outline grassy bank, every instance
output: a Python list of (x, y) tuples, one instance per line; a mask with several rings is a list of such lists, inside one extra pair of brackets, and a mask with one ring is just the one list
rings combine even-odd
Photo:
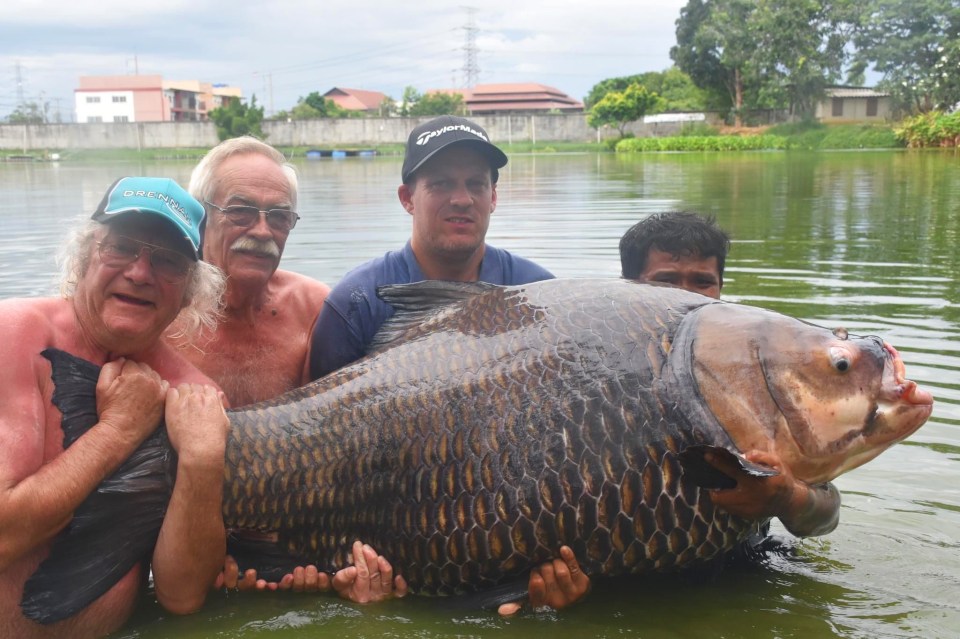
[(666, 151), (736, 151), (759, 150), (814, 150), (898, 148), (903, 146), (891, 125), (825, 125), (814, 123), (798, 123), (751, 129), (742, 129), (729, 133), (700, 124), (679, 136), (659, 138), (628, 138), (615, 143), (616, 152), (626, 153)]

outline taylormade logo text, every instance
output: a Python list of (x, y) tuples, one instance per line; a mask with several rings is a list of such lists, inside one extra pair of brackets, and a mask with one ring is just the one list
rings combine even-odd
[(487, 138), (483, 133), (472, 128), (466, 125), (461, 125), (448, 125), (434, 130), (422, 132), (415, 141), (418, 146), (426, 145), (430, 140), (434, 138), (450, 132), (459, 131), (467, 132), (476, 136), (484, 141), (489, 142)]

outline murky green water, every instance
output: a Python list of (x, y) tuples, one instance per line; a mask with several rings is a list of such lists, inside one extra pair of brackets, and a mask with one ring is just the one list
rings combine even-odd
[[(559, 276), (618, 276), (617, 242), (623, 231), (647, 213), (684, 207), (715, 214), (734, 239), (723, 298), (766, 307), (823, 324), (881, 336), (902, 351), (909, 376), (933, 392), (938, 402), (929, 423), (906, 442), (835, 481), (844, 496), (840, 526), (831, 535), (802, 542), (798, 557), (776, 559), (724, 573), (714, 579), (599, 582), (586, 602), (568, 611), (503, 620), (487, 613), (450, 608), (444, 601), (415, 598), (362, 608), (327, 597), (289, 595), (214, 595), (204, 611), (187, 618), (169, 618), (148, 602), (121, 636), (151, 639), (162, 637), (524, 637), (547, 633), (555, 637), (960, 637), (960, 268), (957, 249), (960, 232), (960, 160), (954, 154), (867, 152), (806, 155), (771, 153), (725, 155), (665, 154), (626, 158), (580, 154), (513, 157), (502, 174), (499, 205), (487, 239), (542, 263)], [(301, 162), (301, 210), (303, 218), (288, 242), (283, 265), (333, 284), (353, 265), (402, 244), (409, 233), (409, 219), (396, 200), (399, 158)], [(111, 181), (122, 174), (165, 174), (187, 183), (190, 164), (98, 165), (0, 165), (0, 296), (44, 295), (53, 291), (53, 255), (65, 229), (79, 213), (90, 213)]]

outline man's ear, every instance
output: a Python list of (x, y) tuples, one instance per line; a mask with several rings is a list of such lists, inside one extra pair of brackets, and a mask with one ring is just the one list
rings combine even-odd
[(491, 215), (495, 211), (497, 203), (497, 184), (495, 181), (492, 185), (491, 202)]
[(405, 184), (401, 184), (398, 188), (398, 197), (403, 207), (409, 214), (413, 214), (412, 190)]

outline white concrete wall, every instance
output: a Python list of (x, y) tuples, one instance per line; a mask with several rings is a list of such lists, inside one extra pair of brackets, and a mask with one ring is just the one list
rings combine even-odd
[[(168, 122), (118, 123), (106, 122), (100, 123), (82, 123), (31, 125), (0, 125), (0, 149), (35, 151), (48, 150), (127, 148), (209, 148), (219, 143), (213, 122)], [(267, 121), (262, 125), (268, 143), (278, 146), (304, 146), (325, 149), (359, 148), (381, 144), (404, 144), (411, 129), (430, 118), (353, 118), (339, 119), (302, 120), (287, 122)], [(587, 126), (585, 114), (547, 115), (546, 114), (478, 116), (471, 118), (486, 129), (495, 143), (566, 141), (573, 142), (593, 142), (618, 136), (616, 129), (607, 127), (598, 131)], [(677, 122), (645, 124), (637, 122), (627, 128), (638, 137), (665, 136), (677, 133), (682, 124)]]

